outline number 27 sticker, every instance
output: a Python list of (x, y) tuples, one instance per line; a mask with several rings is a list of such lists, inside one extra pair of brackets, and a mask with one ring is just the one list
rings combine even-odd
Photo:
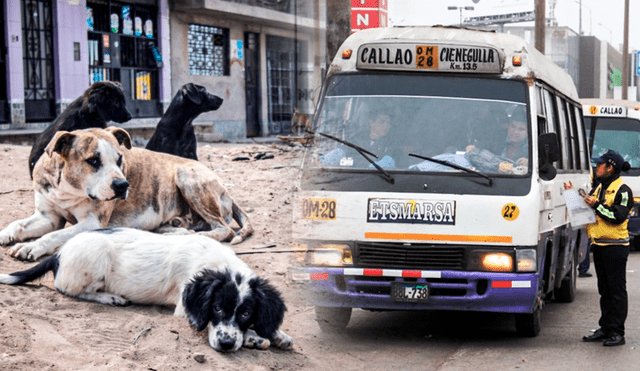
[(516, 205), (512, 203), (508, 203), (502, 207), (502, 214), (503, 218), (509, 221), (512, 221), (516, 219), (519, 215), (519, 209)]

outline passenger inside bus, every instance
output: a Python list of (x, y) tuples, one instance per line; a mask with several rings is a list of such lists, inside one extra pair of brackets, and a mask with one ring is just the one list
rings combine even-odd
[(466, 157), (471, 163), (482, 171), (492, 171), (497, 169), (499, 173), (516, 174), (523, 174), (527, 172), (528, 162), (528, 148), (527, 123), (526, 114), (523, 108), (516, 108), (509, 117), (509, 122), (505, 125), (507, 131), (505, 140), (502, 146), (501, 152), (497, 155), (487, 148), (477, 148), (482, 145), (480, 141), (476, 141), (479, 145), (471, 144), (466, 147)]

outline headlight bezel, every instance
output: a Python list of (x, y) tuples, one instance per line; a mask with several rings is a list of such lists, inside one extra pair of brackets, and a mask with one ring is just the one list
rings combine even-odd
[(493, 273), (513, 273), (515, 270), (515, 254), (513, 250), (478, 249), (470, 251), (467, 266), (467, 271), (495, 272)]
[(353, 266), (353, 250), (351, 245), (346, 243), (339, 243), (334, 242), (330, 243), (323, 243), (308, 247), (307, 258), (307, 264), (314, 266), (341, 267), (344, 266)]
[[(538, 268), (537, 255), (537, 249), (533, 248), (515, 248), (507, 250), (484, 248), (472, 250), (468, 254), (467, 270), (472, 271), (503, 273), (536, 273)], [(510, 270), (503, 265), (500, 269), (493, 269), (483, 264), (483, 258), (492, 255), (496, 256), (505, 255), (511, 257), (511, 265)]]

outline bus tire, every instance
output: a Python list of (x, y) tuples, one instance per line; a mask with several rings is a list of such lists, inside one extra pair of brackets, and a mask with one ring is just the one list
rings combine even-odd
[(577, 251), (572, 254), (571, 262), (570, 262), (572, 266), (568, 274), (564, 278), (561, 283), (560, 287), (554, 290), (554, 297), (557, 302), (569, 303), (574, 301), (576, 293), (577, 288), (577, 262), (578, 260), (576, 256)]
[(323, 332), (334, 333), (345, 329), (349, 322), (352, 312), (352, 308), (336, 307), (323, 307), (315, 306), (315, 319), (318, 325)]
[(541, 329), (541, 308), (538, 306), (533, 313), (516, 313), (515, 316), (516, 333), (522, 337), (534, 337), (538, 335)]

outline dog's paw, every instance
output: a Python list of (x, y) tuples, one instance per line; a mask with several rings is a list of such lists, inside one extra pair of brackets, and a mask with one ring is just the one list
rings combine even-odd
[(14, 236), (10, 235), (11, 234), (4, 232), (6, 233), (0, 233), (0, 246), (6, 246), (14, 242)]
[(110, 305), (117, 306), (126, 306), (130, 304), (130, 301), (120, 296), (114, 295), (107, 295), (107, 300)]
[(270, 345), (270, 340), (263, 338), (258, 335), (252, 330), (250, 329), (245, 332), (243, 340), (243, 346), (249, 348), (257, 349), (262, 350), (266, 350)]
[(35, 259), (31, 257), (31, 252), (34, 247), (34, 243), (18, 243), (13, 246), (7, 250), (7, 254), (16, 259), (21, 260), (30, 260), (34, 261)]
[(281, 330), (277, 330), (273, 337), (271, 339), (274, 345), (281, 349), (286, 350), (291, 349), (293, 345), (293, 339), (288, 335), (282, 331)]
[(47, 249), (36, 242), (30, 242), (28, 243), (19, 243), (11, 247), (6, 253), (19, 260), (35, 261), (47, 253)]

